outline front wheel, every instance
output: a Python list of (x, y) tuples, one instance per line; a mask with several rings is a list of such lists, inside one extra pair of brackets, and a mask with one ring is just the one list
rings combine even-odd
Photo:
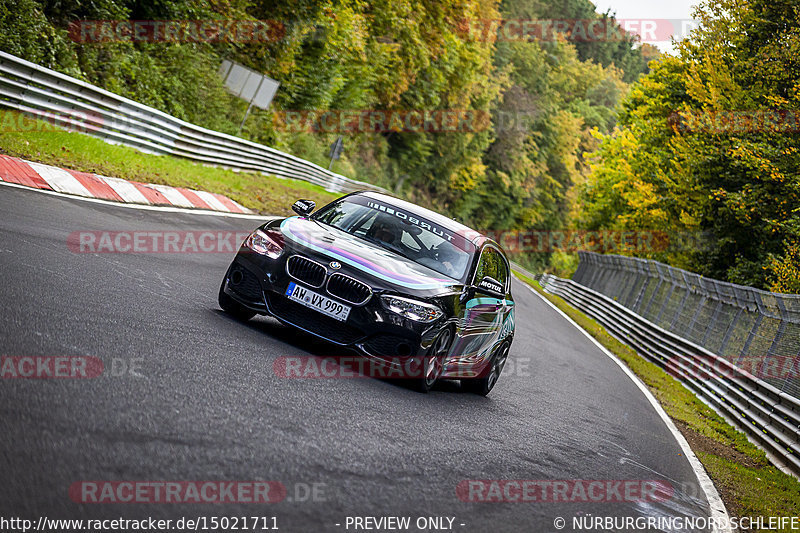
[(255, 316), (256, 312), (251, 310), (237, 302), (230, 296), (224, 292), (225, 284), (227, 280), (227, 275), (223, 280), (219, 290), (218, 299), (219, 306), (228, 314), (239, 320), (246, 321)]
[(510, 341), (504, 341), (491, 357), (488, 370), (481, 377), (462, 380), (462, 387), (469, 392), (485, 396), (492, 390), (500, 375), (507, 360), (510, 347)]
[(433, 346), (427, 355), (423, 359), (422, 372), (423, 370), (423, 377), (417, 379), (415, 384), (418, 391), (425, 393), (429, 392), (433, 387), (441, 375), (444, 369), (444, 364), (448, 354), (453, 334), (451, 330), (448, 328), (441, 332), (435, 341)]

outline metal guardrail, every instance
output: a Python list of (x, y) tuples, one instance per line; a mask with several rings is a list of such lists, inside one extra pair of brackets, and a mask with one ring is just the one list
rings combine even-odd
[(662, 328), (609, 297), (572, 280), (566, 280), (546, 274), (539, 280), (545, 291), (559, 296), (599, 322), (611, 333), (649, 360), (661, 366), (709, 404), (731, 419), (764, 447), (782, 460), (796, 474), (800, 474), (800, 399), (792, 396), (695, 343)]
[(529, 271), (516, 262), (510, 261), (510, 264), (512, 271), (516, 271), (520, 273), (533, 280), (538, 281), (542, 274), (535, 274)]
[(580, 263), (572, 279), (581, 284), (609, 297), (666, 330), (698, 345), (759, 377), (784, 392), (800, 399), (800, 295), (774, 293), (705, 277), (652, 260), (615, 255), (580, 252)]
[(384, 190), (378, 187), (331, 172), (313, 163), (257, 143), (197, 126), (152, 108), (79, 80), (0, 51), (0, 106), (14, 109), (38, 118), (43, 118), (59, 126), (76, 129), (102, 139), (110, 143), (126, 145), (151, 154), (178, 156), (204, 164), (239, 170), (260, 172), (284, 178), (304, 180), (323, 187), (332, 192), (343, 193), (366, 189)]

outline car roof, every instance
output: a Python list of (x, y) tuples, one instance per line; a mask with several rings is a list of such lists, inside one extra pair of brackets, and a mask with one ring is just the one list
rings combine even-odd
[(483, 243), (492, 240), (487, 237), (476, 230), (436, 212), (404, 200), (389, 195), (371, 191), (360, 191), (351, 194), (363, 196), (388, 203), (414, 214), (418, 215), (447, 229), (461, 235), (478, 247), (482, 246)]

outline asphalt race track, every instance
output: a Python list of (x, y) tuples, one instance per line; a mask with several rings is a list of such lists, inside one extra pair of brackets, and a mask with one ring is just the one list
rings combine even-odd
[[(0, 433), (0, 515), (33, 518), (171, 518), (207, 516), (274, 516), (281, 531), (346, 531), (346, 517), (391, 516), (453, 517), (453, 531), (555, 531), (554, 518), (565, 517), (570, 532), (572, 516), (708, 516), (708, 506), (691, 466), (668, 429), (631, 379), (583, 335), (519, 282), (515, 282), (517, 329), (508, 368), (488, 398), (462, 393), (457, 382), (444, 382), (426, 396), (400, 382), (375, 379), (290, 379), (276, 375), (272, 364), (278, 356), (335, 355), (337, 350), (262, 316), (241, 324), (219, 311), (216, 299), (221, 278), (234, 253), (74, 253), (66, 243), (71, 232), (92, 230), (159, 231), (206, 230), (244, 232), (256, 227), (257, 220), (129, 209), (0, 185), (0, 356), (94, 356), (104, 361), (104, 375), (93, 379), (0, 379), (2, 422)], [(81, 481), (275, 480), (287, 487), (287, 499), (273, 504), (75, 503), (68, 494), (71, 484)], [(455, 493), (459, 482), (470, 480), (661, 480), (676, 489), (670, 498), (654, 502), (464, 502)]]

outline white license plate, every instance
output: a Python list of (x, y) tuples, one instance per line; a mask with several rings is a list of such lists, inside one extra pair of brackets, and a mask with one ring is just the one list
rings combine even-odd
[(332, 299), (310, 290), (291, 281), (285, 294), (290, 299), (340, 321), (345, 321), (349, 315), (351, 307), (342, 304)]

